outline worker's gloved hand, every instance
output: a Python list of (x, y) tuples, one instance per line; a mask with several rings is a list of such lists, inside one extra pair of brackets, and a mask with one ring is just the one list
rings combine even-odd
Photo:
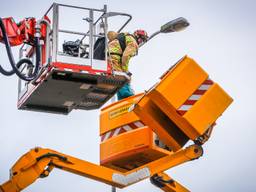
[(129, 71), (127, 71), (126, 73), (130, 78), (132, 75), (133, 74)]

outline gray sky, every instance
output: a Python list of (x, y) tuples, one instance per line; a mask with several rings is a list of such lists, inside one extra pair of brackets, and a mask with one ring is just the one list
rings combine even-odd
[[(127, 27), (127, 32), (139, 28), (146, 29), (150, 34), (157, 30), (161, 25), (170, 20), (180, 16), (187, 18), (191, 25), (188, 29), (182, 32), (158, 36), (140, 49), (138, 56), (131, 61), (130, 69), (133, 73), (133, 86), (136, 92), (144, 91), (154, 84), (165, 70), (186, 54), (193, 58), (209, 73), (211, 78), (218, 83), (234, 98), (234, 102), (217, 122), (217, 125), (210, 140), (204, 147), (204, 156), (197, 161), (193, 161), (167, 171), (175, 179), (180, 182), (192, 191), (208, 192), (219, 191), (256, 191), (256, 185), (255, 181), (256, 173), (255, 163), (256, 157), (254, 146), (256, 131), (255, 114), (254, 109), (255, 105), (254, 100), (256, 95), (255, 86), (255, 77), (256, 13), (256, 2), (252, 0), (234, 0), (220, 1), (200, 0), (194, 1), (182, 0), (176, 1), (168, 0), (148, 1), (144, 0), (138, 1), (105, 1), (101, 0), (95, 1), (90, 0), (86, 1), (77, 0), (71, 1), (66, 0), (58, 2), (88, 7), (102, 8), (103, 4), (107, 4), (110, 11), (117, 11), (130, 13), (133, 17), (132, 21)], [(9, 169), (19, 157), (30, 149), (39, 146), (52, 149), (96, 163), (99, 163), (99, 111), (72, 111), (68, 116), (22, 111), (16, 110), (17, 94), (17, 77), (7, 77), (0, 75), (1, 98), (0, 103), (1, 108), (0, 141), (0, 183), (7, 181), (9, 174)], [(40, 179), (25, 190), (25, 192), (61, 191), (65, 192), (72, 191), (110, 191), (110, 186), (55, 169), (47, 179)], [(39, 1), (29, 0), (25, 1), (12, 0), (6, 1), (1, 0), (0, 17), (12, 16), (18, 21), (25, 17), (32, 16), (40, 18), (53, 2), (49, 0)], [(126, 192), (159, 191), (146, 180), (122, 190)], [(1, 46), (0, 63), (4, 66), (8, 67), (8, 60), (3, 46)]]

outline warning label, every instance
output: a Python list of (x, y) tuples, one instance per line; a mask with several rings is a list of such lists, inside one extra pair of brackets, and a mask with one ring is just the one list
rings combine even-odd
[(130, 107), (134, 104), (129, 104), (124, 106), (123, 106), (110, 112), (109, 113), (109, 119), (112, 119), (124, 114), (128, 112), (129, 112)]

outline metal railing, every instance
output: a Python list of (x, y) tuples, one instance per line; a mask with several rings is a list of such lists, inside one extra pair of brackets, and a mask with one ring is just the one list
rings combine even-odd
[[(43, 16), (47, 16), (51, 22), (49, 31), (47, 34), (45, 48), (47, 52), (45, 60), (45, 63), (42, 63), (42, 66), (48, 66), (52, 62), (58, 62), (58, 56), (60, 56), (58, 51), (59, 41), (59, 37), (60, 33), (64, 33), (74, 35), (78, 35), (82, 37), (79, 39), (81, 44), (84, 42), (88, 42), (88, 58), (81, 58), (79, 53), (78, 56), (83, 61), (81, 62), (86, 64), (92, 66), (94, 50), (93, 50), (96, 39), (101, 37), (105, 37), (105, 48), (107, 51), (107, 43), (108, 21), (108, 17), (121, 16), (127, 17), (127, 19), (120, 27), (116, 32), (121, 32), (124, 28), (130, 21), (133, 17), (130, 15), (125, 13), (115, 12), (107, 12), (107, 5), (104, 5), (102, 9), (89, 8), (63, 4), (53, 3)], [(74, 30), (60, 29), (59, 23), (60, 15), (60, 7), (63, 7), (73, 9), (78, 9), (87, 12), (87, 18), (81, 18), (81, 20), (86, 20), (89, 24), (89, 28), (87, 32), (81, 32)], [(33, 47), (25, 47), (26, 44), (23, 44), (20, 49), (20, 58), (25, 57), (29, 57), (33, 61)], [(28, 83), (21, 80), (19, 80), (18, 92), (20, 93), (23, 92), (23, 87), (27, 87)], [(103, 25), (103, 33), (96, 33), (96, 29), (97, 25)], [(107, 55), (105, 55), (105, 62), (107, 67)], [(72, 60), (72, 56), (65, 56), (71, 60)], [(97, 18), (93, 17), (97, 14)]]

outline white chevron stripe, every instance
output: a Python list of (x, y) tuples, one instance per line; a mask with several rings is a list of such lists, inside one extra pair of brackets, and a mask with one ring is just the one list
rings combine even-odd
[(142, 127), (145, 126), (141, 121), (138, 121), (134, 122), (134, 124), (138, 129), (138, 127)]
[(104, 139), (103, 138), (102, 142), (108, 139), (111, 133), (111, 131), (110, 131), (106, 133)]
[(199, 100), (202, 95), (197, 95), (193, 94), (195, 95), (190, 96), (188, 100), (197, 100), (195, 101)]
[(211, 85), (207, 85), (203, 84), (197, 89), (200, 90), (208, 90), (209, 89)]
[(183, 105), (177, 110), (187, 111), (193, 106), (191, 105)]
[(114, 131), (114, 133), (112, 137), (118, 135), (120, 130), (122, 129), (120, 128), (116, 128)]
[(125, 125), (124, 127), (123, 125), (123, 129), (125, 129), (127, 131), (131, 131), (132, 129), (129, 125)]
[[(102, 142), (107, 140), (112, 137), (115, 136), (119, 135), (120, 132), (122, 128), (127, 132), (133, 130), (133, 128), (129, 125), (124, 125), (124, 126), (117, 128), (106, 133), (101, 136), (102, 138)], [(133, 124), (138, 128), (146, 126), (140, 121), (135, 121), (137, 122), (133, 122)], [(113, 134), (113, 135), (110, 134), (114, 133)]]

